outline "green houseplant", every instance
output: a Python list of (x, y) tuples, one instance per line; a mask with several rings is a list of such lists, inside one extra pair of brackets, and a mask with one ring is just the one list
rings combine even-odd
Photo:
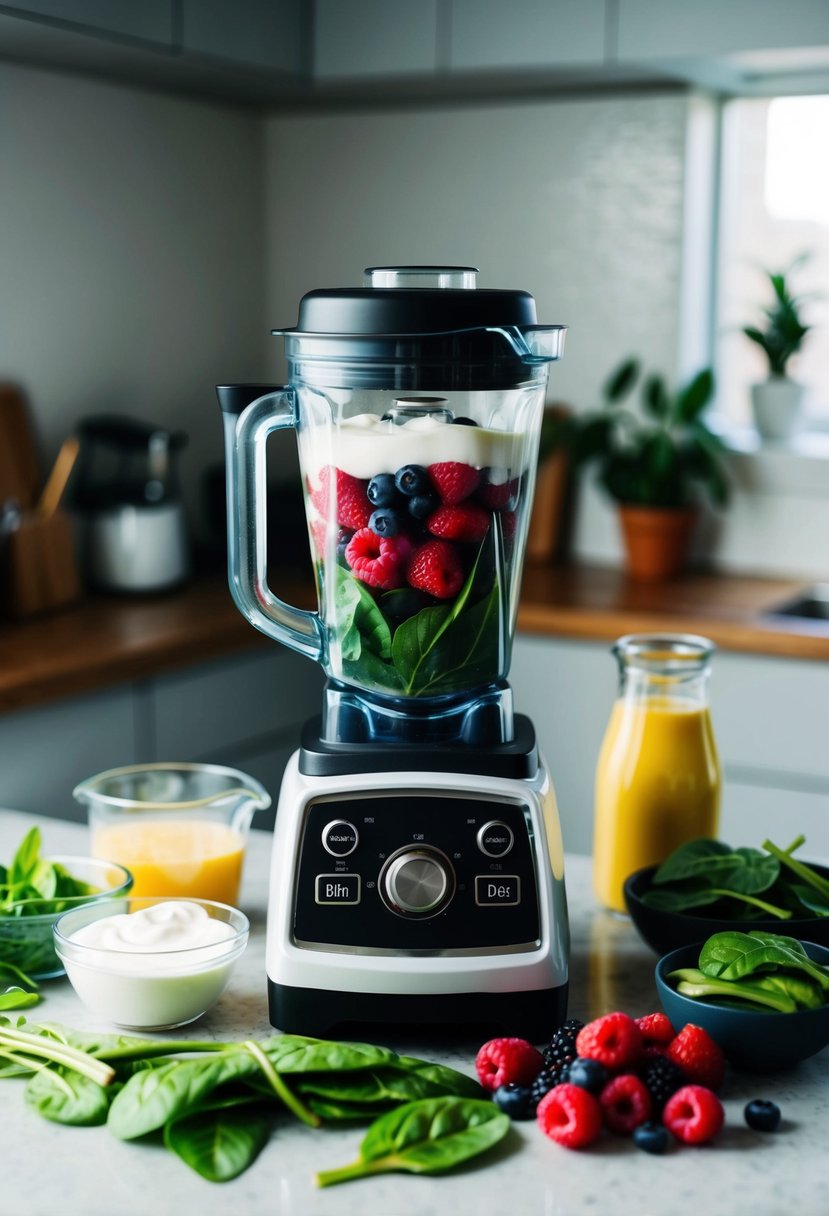
[(766, 381), (751, 386), (751, 392), (755, 423), (758, 431), (765, 438), (780, 440), (789, 438), (798, 427), (802, 410), (803, 386), (788, 377), (787, 370), (789, 361), (800, 349), (811, 327), (803, 322), (801, 315), (803, 298), (791, 294), (787, 278), (803, 260), (801, 256), (788, 270), (779, 272), (764, 271), (773, 291), (773, 300), (770, 306), (764, 308), (765, 323), (762, 328), (754, 326), (743, 327), (742, 333), (763, 350), (768, 362), (769, 375)]
[[(630, 576), (642, 581), (658, 581), (675, 575), (683, 566), (701, 498), (707, 494), (716, 506), (726, 505), (729, 487), (723, 468), (723, 445), (702, 419), (713, 392), (713, 373), (707, 368), (678, 390), (672, 393), (661, 375), (650, 375), (640, 381), (641, 368), (638, 359), (628, 359), (610, 377), (604, 387), (602, 408), (569, 419), (562, 426), (562, 439), (569, 445), (576, 467), (596, 463), (600, 483), (618, 506)], [(641, 410), (629, 409), (624, 403), (639, 382), (641, 390)]]

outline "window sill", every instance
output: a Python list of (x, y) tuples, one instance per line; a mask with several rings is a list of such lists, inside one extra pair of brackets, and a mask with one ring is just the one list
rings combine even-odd
[(753, 494), (768, 495), (790, 495), (798, 497), (829, 497), (829, 429), (816, 429), (803, 432), (786, 441), (763, 440), (753, 427), (728, 427), (719, 431), (720, 437), (729, 450), (729, 462), (739, 487)]

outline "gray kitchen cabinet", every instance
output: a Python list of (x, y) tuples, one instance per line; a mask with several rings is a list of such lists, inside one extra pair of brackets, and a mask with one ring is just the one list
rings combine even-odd
[[(759, 844), (766, 835), (786, 843), (801, 830), (807, 836), (809, 855), (829, 857), (829, 749), (826, 745), (826, 722), (829, 715), (829, 664), (732, 653), (718, 653), (713, 660), (711, 682), (712, 718), (724, 775), (721, 833), (732, 844)], [(593, 782), (599, 751), (616, 690), (616, 666), (607, 644), (522, 635), (516, 637), (511, 675), (516, 711), (530, 713), (557, 792), (565, 849), (587, 853), (592, 850)]]
[(450, 68), (460, 70), (526, 67), (558, 67), (581, 64), (602, 64), (605, 58), (606, 10), (605, 0), (516, 0), (508, 5), (499, 0), (451, 0)]
[(317, 0), (315, 8), (314, 55), (314, 77), (322, 83), (338, 80), (435, 72), (437, 65), (437, 24), (438, 0)]
[(0, 717), (0, 807), (84, 822), (86, 813), (72, 799), (72, 790), (76, 784), (87, 777), (111, 767), (137, 762), (136, 699), (133, 688), (129, 687), (73, 699)]
[(310, 19), (311, 5), (305, 0), (182, 0), (181, 15), (182, 50), (185, 55), (194, 54), (228, 61), (236, 64), (300, 74), (308, 71)]
[(829, 3), (825, 0), (789, 0), (783, 5), (776, 0), (694, 0), (693, 5), (684, 0), (618, 0), (618, 59), (634, 63), (655, 59), (683, 59), (737, 54), (745, 52), (826, 46), (829, 41)]
[(161, 45), (169, 48), (173, 41), (173, 0), (8, 0), (2, 7), (36, 18), (42, 18), (85, 28), (89, 30)]

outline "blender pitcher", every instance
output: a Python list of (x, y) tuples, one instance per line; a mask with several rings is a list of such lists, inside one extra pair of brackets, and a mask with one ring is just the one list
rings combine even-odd
[[(363, 289), (313, 290), (301, 300), (297, 327), (272, 331), (284, 338), (291, 384), (274, 390), (261, 385), (226, 385), (217, 389), (224, 416), (228, 471), (229, 576), (236, 605), (256, 628), (321, 663), (328, 677), (321, 736), (328, 741), (507, 742), (513, 737), (511, 698), (507, 680), (548, 366), (562, 355), (565, 325), (538, 326), (533, 297), (522, 291), (478, 289), (473, 267), (369, 268)], [(272, 431), (296, 429), (320, 611), (306, 612), (285, 604), (268, 586), (265, 564), (266, 438)]]

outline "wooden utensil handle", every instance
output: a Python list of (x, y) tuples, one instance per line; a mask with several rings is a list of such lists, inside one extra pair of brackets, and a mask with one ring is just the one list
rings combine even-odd
[(51, 517), (55, 512), (59, 505), (79, 452), (79, 439), (74, 436), (69, 436), (64, 441), (60, 449), (41, 496), (38, 505), (38, 513), (43, 517)]

